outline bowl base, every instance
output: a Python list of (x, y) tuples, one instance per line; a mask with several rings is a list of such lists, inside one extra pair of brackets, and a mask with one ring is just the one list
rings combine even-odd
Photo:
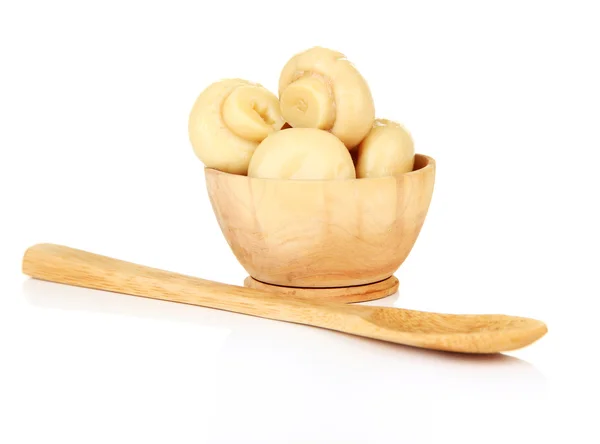
[(386, 297), (392, 295), (398, 290), (399, 282), (394, 275), (382, 281), (363, 285), (345, 287), (323, 288), (306, 288), (279, 286), (262, 282), (249, 276), (244, 281), (244, 287), (280, 293), (280, 294), (308, 300), (347, 303), (353, 303), (370, 301)]

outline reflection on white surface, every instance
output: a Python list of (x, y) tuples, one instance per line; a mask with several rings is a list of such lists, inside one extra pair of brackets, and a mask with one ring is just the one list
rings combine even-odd
[[(155, 329), (166, 329), (165, 324), (191, 327), (190, 333), (207, 342), (207, 331), (218, 331), (225, 338), (213, 354), (198, 358), (202, 365), (214, 365), (216, 369), (208, 386), (198, 393), (197, 404), (210, 403), (203, 411), (208, 442), (275, 442), (283, 436), (289, 437), (284, 442), (316, 442), (310, 428), (296, 431), (292, 439), (285, 432), (297, 426), (298, 418), (318, 426), (320, 442), (341, 442), (334, 439), (344, 436), (343, 442), (377, 442), (397, 426), (428, 439), (438, 432), (426, 427), (429, 415), (458, 398), (467, 402), (493, 404), (518, 400), (544, 399), (544, 378), (534, 367), (524, 361), (505, 355), (473, 356), (422, 350), (304, 326), (268, 320), (216, 310), (54, 284), (28, 279), (22, 286), (27, 302), (40, 309), (73, 310), (129, 317), (131, 325), (137, 325), (135, 320), (157, 321)], [(337, 428), (328, 426), (330, 418), (348, 418), (343, 436)], [(401, 306), (397, 294), (371, 304)], [(176, 353), (197, 353), (192, 346), (186, 346)], [(190, 378), (194, 371), (180, 373), (180, 378)], [(188, 343), (193, 344), (194, 339), (186, 336)], [(407, 423), (401, 418), (414, 418)], [(235, 417), (235, 427), (229, 422)]]

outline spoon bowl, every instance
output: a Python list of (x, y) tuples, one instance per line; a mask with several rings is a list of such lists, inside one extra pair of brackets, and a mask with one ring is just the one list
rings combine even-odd
[(359, 314), (364, 320), (372, 325), (373, 335), (376, 339), (395, 338), (391, 341), (424, 348), (459, 352), (480, 353), (492, 353), (517, 349), (529, 344), (542, 337), (547, 331), (547, 327), (543, 322), (533, 319), (513, 316), (486, 314), (482, 315), (448, 314), (443, 314), (402, 309), (374, 307), (371, 313), (361, 309)]

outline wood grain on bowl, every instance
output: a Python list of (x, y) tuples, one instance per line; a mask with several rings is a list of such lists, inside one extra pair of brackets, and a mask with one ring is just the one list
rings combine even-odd
[(326, 181), (263, 179), (225, 173), (212, 169), (206, 169), (206, 182), (211, 203), (220, 227), (235, 256), (250, 275), (259, 281), (271, 284), (296, 287), (340, 287), (373, 283), (389, 278), (399, 267), (410, 253), (424, 222), (433, 193), (435, 173), (435, 161), (431, 157), (416, 154), (414, 171), (401, 175), (369, 179), (331, 180)]

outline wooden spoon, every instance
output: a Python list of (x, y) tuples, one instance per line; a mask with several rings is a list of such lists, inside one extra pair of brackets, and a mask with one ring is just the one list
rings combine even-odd
[(23, 259), (23, 272), (33, 278), (71, 285), (207, 307), (289, 322), (315, 326), (370, 338), (423, 348), (466, 353), (493, 353), (521, 348), (541, 338), (548, 330), (543, 322), (533, 319), (502, 315), (463, 315), (441, 314), (394, 308), (317, 302), (295, 299), (275, 293), (224, 284), (147, 267), (54, 244), (39, 244), (27, 249)]

